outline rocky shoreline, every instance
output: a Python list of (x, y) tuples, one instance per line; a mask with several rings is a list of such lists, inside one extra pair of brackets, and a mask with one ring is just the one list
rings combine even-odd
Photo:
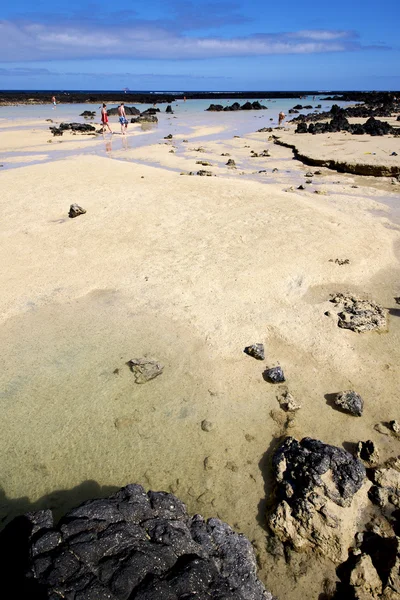
[[(127, 103), (144, 103), (148, 104), (159, 103), (170, 103), (176, 100), (193, 99), (277, 99), (287, 98), (300, 99), (305, 97), (318, 95), (319, 91), (294, 91), (290, 92), (274, 91), (221, 92), (182, 92), (174, 94), (168, 93), (132, 92), (128, 91), (115, 92), (77, 91), (49, 91), (8, 91), (2, 90), (0, 94), (0, 106), (10, 106), (22, 104), (46, 104), (50, 103), (52, 95), (56, 94), (57, 100), (64, 104), (85, 103), (118, 103), (122, 99)], [(400, 96), (400, 92), (383, 92), (379, 93), (369, 92), (333, 92), (334, 95), (325, 99), (371, 103), (384, 102), (395, 95)]]
[[(56, 525), (51, 510), (31, 512), (12, 520), (0, 534), (1, 565), (3, 585), (11, 584), (15, 593), (37, 600), (56, 598), (127, 600), (184, 600), (197, 597), (230, 600), (275, 600), (257, 577), (257, 565), (254, 550), (244, 535), (233, 531), (230, 526), (216, 518), (205, 519), (199, 515), (190, 516), (182, 502), (171, 493), (146, 491), (141, 486), (132, 483), (105, 499), (90, 500), (67, 513)], [(292, 560), (294, 553), (301, 553), (312, 564), (320, 554), (337, 566), (337, 580), (325, 581), (320, 597), (329, 600), (353, 599), (357, 600), (400, 599), (400, 554), (398, 545), (400, 492), (400, 457), (379, 465), (379, 453), (372, 441), (359, 442), (356, 457), (343, 449), (309, 438), (300, 441), (285, 435), (275, 449), (272, 460), (275, 489), (269, 501), (266, 547), (271, 555)]]

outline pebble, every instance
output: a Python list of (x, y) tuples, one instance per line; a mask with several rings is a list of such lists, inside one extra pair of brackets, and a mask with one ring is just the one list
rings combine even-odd
[(285, 381), (285, 377), (282, 368), (279, 366), (276, 367), (268, 369), (264, 372), (265, 376), (270, 382), (275, 383), (280, 383)]
[(201, 429), (206, 432), (210, 432), (214, 427), (213, 423), (207, 420), (203, 420), (201, 423)]
[(214, 459), (211, 457), (205, 457), (203, 464), (204, 464), (204, 469), (207, 470), (212, 470), (216, 467)]
[(86, 210), (78, 205), (79, 204), (71, 204), (69, 212), (69, 216), (70, 218), (74, 218), (82, 214), (86, 214)]
[(263, 360), (265, 359), (265, 355), (264, 346), (262, 343), (257, 343), (247, 347), (244, 349), (244, 353), (258, 360)]

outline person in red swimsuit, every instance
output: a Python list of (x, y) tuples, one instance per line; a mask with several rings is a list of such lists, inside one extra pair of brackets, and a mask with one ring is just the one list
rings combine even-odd
[(103, 134), (105, 131), (105, 127), (108, 127), (109, 132), (112, 133), (113, 133), (110, 127), (108, 120), (108, 116), (106, 106), (107, 105), (103, 103), (103, 105), (101, 111), (101, 121), (103, 129)]

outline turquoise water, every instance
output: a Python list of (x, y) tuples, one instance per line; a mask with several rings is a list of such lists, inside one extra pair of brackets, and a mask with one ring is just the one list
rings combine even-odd
[[(80, 121), (84, 121), (83, 117), (78, 116), (85, 110), (95, 111), (100, 121), (100, 104), (58, 104), (55, 110), (50, 102), (44, 105), (32, 105), (0, 106), (0, 124), (6, 120), (33, 119), (49, 119), (47, 118)], [(310, 104), (314, 106), (318, 104), (322, 105), (321, 111), (329, 110), (332, 105), (331, 101), (321, 101), (318, 97), (313, 101), (311, 97), (300, 100), (296, 99), (259, 99), (262, 104), (268, 107), (268, 111), (272, 114), (270, 116), (276, 119), (278, 113), (282, 110), (287, 113), (289, 109), (298, 104), (306, 105)], [(191, 115), (199, 113), (203, 114), (206, 109), (212, 103), (216, 103), (224, 105), (229, 105), (238, 100), (242, 105), (247, 101), (246, 99), (234, 100), (226, 100), (217, 98), (213, 100), (203, 99), (189, 100), (185, 102), (180, 100), (171, 104), (175, 115)], [(142, 111), (153, 106), (152, 104), (129, 104), (129, 106), (135, 106)], [(166, 103), (157, 105), (161, 112), (165, 112)], [(349, 103), (340, 102), (336, 103), (342, 105), (346, 105)], [(108, 109), (118, 105), (109, 104)], [(249, 114), (253, 114), (259, 111), (249, 111)], [(303, 110), (302, 112), (306, 114), (311, 111)], [(248, 101), (254, 101), (254, 98)]]

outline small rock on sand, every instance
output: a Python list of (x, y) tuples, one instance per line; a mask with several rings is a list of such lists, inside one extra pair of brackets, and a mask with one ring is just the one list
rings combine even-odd
[(272, 383), (281, 383), (285, 381), (285, 377), (282, 368), (279, 366), (268, 369), (266, 369), (264, 373), (265, 378), (271, 382)]
[(132, 359), (127, 363), (131, 369), (135, 376), (135, 383), (139, 384), (143, 384), (155, 378), (163, 373), (164, 366), (160, 363), (154, 360), (150, 360), (146, 358), (138, 358), (136, 359)]
[(201, 429), (206, 432), (210, 432), (214, 427), (213, 423), (207, 420), (203, 420), (201, 423)]
[(258, 360), (263, 360), (265, 359), (265, 355), (264, 346), (262, 343), (257, 343), (247, 347), (244, 349), (244, 353)]
[(394, 433), (399, 434), (400, 432), (400, 425), (398, 421), (394, 420), (391, 420), (389, 424), (391, 429)]
[(355, 392), (351, 390), (347, 390), (338, 394), (337, 395), (334, 401), (335, 405), (344, 411), (355, 416), (361, 417), (362, 415), (364, 403), (360, 395)]
[(281, 408), (287, 412), (294, 412), (300, 409), (301, 405), (293, 396), (288, 390), (284, 390), (281, 395), (277, 397), (279, 403)]
[(214, 469), (216, 465), (214, 460), (212, 459), (214, 458), (207, 456), (209, 457), (205, 457), (204, 462), (204, 469), (207, 470), (212, 470)]
[(366, 466), (371, 467), (377, 465), (379, 462), (379, 453), (377, 448), (373, 441), (367, 439), (366, 443), (361, 441), (357, 443), (357, 451), (356, 453), (358, 458), (363, 461)]
[(69, 217), (72, 218), (74, 218), (82, 214), (86, 214), (86, 210), (81, 207), (77, 204), (72, 204), (70, 207), (69, 213)]

